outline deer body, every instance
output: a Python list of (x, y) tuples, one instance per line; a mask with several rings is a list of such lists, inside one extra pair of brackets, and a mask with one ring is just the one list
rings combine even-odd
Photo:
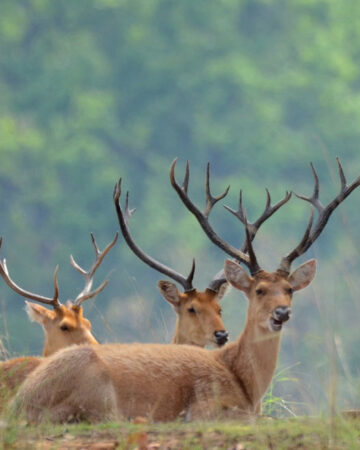
[[(221, 345), (227, 341), (227, 333), (223, 331), (224, 327), (221, 317), (221, 308), (217, 302), (225, 295), (227, 283), (222, 283), (216, 291), (208, 289), (204, 292), (199, 292), (195, 289), (185, 293), (180, 293), (172, 282), (160, 281), (159, 288), (164, 297), (174, 308), (177, 315), (176, 329), (172, 340), (173, 344), (187, 344), (202, 347), (208, 344)], [(31, 302), (26, 301), (26, 309), (30, 319), (39, 323), (43, 328), (45, 335), (45, 339), (42, 356), (47, 357), (62, 349), (75, 344), (88, 344), (92, 345), (99, 344), (91, 332), (91, 323), (83, 315), (82, 306), (67, 301), (66, 305), (60, 304), (52, 310)], [(12, 396), (16, 389), (33, 370), (44, 360), (40, 357), (26, 356), (0, 362), (0, 386), (5, 387), (6, 397)], [(98, 249), (94, 239), (93, 242), (97, 256), (95, 264), (88, 274), (71, 259), (73, 266), (84, 275), (88, 275), (91, 280), (94, 272), (105, 256), (115, 243), (116, 239), (101, 253)], [(5, 260), (0, 267), (0, 272), (7, 283), (14, 289), (15, 283), (9, 278)], [(80, 294), (81, 298), (89, 295), (89, 280), (84, 291)], [(20, 289), (16, 286), (17, 292), (23, 295), (29, 293)], [(39, 301), (44, 300), (40, 296), (36, 296)]]
[[(289, 308), (292, 296), (289, 290), (298, 290), (309, 284), (315, 273), (315, 262), (310, 261), (302, 266), (289, 277), (277, 273), (269, 274), (264, 271), (252, 279), (237, 263), (227, 261), (227, 278), (235, 287), (244, 290), (249, 300), (247, 321), (243, 332), (238, 340), (223, 348), (212, 351), (186, 345), (182, 346), (146, 344), (84, 346), (66, 349), (51, 357), (32, 372), (20, 389), (15, 404), (26, 411), (28, 420), (33, 421), (49, 418), (53, 421), (66, 421), (69, 417), (94, 421), (110, 419), (129, 418), (141, 415), (156, 421), (174, 420), (184, 409), (189, 419), (211, 418), (234, 413), (241, 417), (251, 418), (258, 412), (261, 399), (268, 387), (276, 367), (280, 347), (281, 325), (284, 320), (275, 320), (277, 308)], [(261, 299), (256, 292), (258, 285), (267, 286), (267, 294)]]
[[(62, 305), (54, 311), (37, 304), (26, 302), (26, 308), (30, 319), (39, 322), (43, 327), (45, 334), (45, 339), (43, 353), (44, 357), (50, 356), (60, 349), (77, 344), (89, 344), (93, 345), (98, 343), (91, 332), (91, 325), (89, 321), (83, 317), (83, 311), (81, 306), (77, 306), (70, 304)], [(12, 396), (17, 388), (24, 380), (42, 361), (43, 357), (27, 356), (14, 358), (0, 362), (0, 386), (7, 388), (4, 389), (6, 397)]]
[(11, 394), (15, 391), (16, 387), (20, 385), (24, 380), (42, 361), (42, 357), (28, 356), (23, 357), (13, 358), (7, 361), (0, 362), (0, 385), (6, 387), (6, 395)]
[[(185, 409), (189, 418), (199, 418), (215, 413), (213, 399), (218, 395), (222, 405), (227, 400), (226, 406), (240, 405), (245, 410), (247, 402), (234, 376), (223, 361), (217, 351), (212, 352), (196, 347), (153, 344), (132, 344), (128, 345), (111, 344), (97, 347), (82, 346), (75, 352), (70, 348), (50, 358), (31, 373), (22, 386), (17, 399), (26, 410), (28, 420), (32, 422), (48, 418), (55, 422), (62, 422), (74, 417), (92, 421), (112, 419), (124, 419), (139, 416), (147, 417), (155, 421), (173, 420)], [(96, 385), (95, 391), (88, 387)]]
[[(59, 302), (58, 297), (57, 268), (54, 275), (54, 298), (49, 298), (34, 294), (21, 288), (11, 279), (7, 267), (6, 260), (0, 261), (0, 273), (4, 280), (14, 291), (23, 296), (53, 306), (53, 310), (47, 308), (38, 304), (26, 301), (26, 310), (30, 319), (39, 323), (43, 328), (45, 335), (45, 340), (43, 350), (43, 357), (49, 356), (61, 349), (72, 345), (87, 344), (93, 345), (98, 343), (92, 334), (90, 321), (83, 316), (82, 302), (96, 295), (107, 285), (107, 281), (91, 292), (94, 274), (106, 255), (115, 244), (117, 237), (117, 233), (111, 243), (100, 253), (94, 238), (91, 233), (92, 241), (96, 255), (95, 261), (88, 273), (83, 269), (70, 257), (72, 266), (85, 277), (85, 286), (73, 303), (69, 301), (64, 305)], [(42, 357), (26, 356), (0, 362), (0, 385), (6, 397), (11, 396), (16, 389), (33, 370), (43, 361)], [(2, 242), (0, 237), (0, 248)]]

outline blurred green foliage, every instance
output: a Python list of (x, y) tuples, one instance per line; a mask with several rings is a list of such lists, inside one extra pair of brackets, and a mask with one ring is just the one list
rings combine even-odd
[[(83, 267), (90, 266), (93, 256), (88, 234), (93, 231), (102, 249), (118, 228), (112, 201), (112, 188), (120, 175), (125, 189), (131, 190), (131, 206), (138, 208), (130, 223), (135, 239), (149, 254), (185, 274), (194, 255), (197, 259), (197, 285), (202, 289), (223, 264), (224, 255), (210, 244), (192, 217), (187, 213), (170, 187), (167, 175), (171, 161), (178, 155), (177, 179), (181, 179), (186, 158), (191, 161), (191, 196), (202, 205), (206, 161), (211, 161), (213, 191), (222, 192), (229, 183), (232, 187), (226, 203), (234, 208), (241, 187), (250, 219), (260, 213), (265, 200), (264, 188), (268, 186), (276, 202), (287, 189), (309, 195), (313, 183), (308, 163), (313, 160), (321, 178), (321, 197), (327, 202), (338, 190), (335, 156), (340, 156), (350, 181), (360, 174), (359, 142), (360, 138), (360, 3), (352, 0), (345, 3), (334, 0), (197, 0), (56, 0), (0, 0), (0, 234), (4, 237), (2, 255), (7, 258), (11, 275), (22, 287), (47, 296), (52, 292), (52, 271), (58, 263), (62, 299), (73, 298), (83, 285), (67, 260), (71, 252)], [(344, 404), (359, 401), (359, 327), (358, 277), (359, 255), (359, 192), (355, 192), (333, 216), (325, 232), (306, 257), (315, 256), (319, 259), (319, 275), (311, 287), (295, 299), (295, 314), (284, 339), (281, 359), (286, 365), (300, 361), (299, 392), (307, 392), (310, 381), (315, 408), (326, 403), (332, 354), (339, 366), (339, 396)], [(101, 340), (170, 341), (175, 316), (156, 291), (156, 281), (162, 277), (136, 259), (121, 241), (104, 263), (100, 277), (110, 276), (111, 283), (95, 304), (91, 301), (84, 308)], [(297, 244), (309, 215), (309, 207), (295, 197), (260, 231), (256, 245), (265, 268), (275, 269), (281, 257)], [(27, 322), (20, 299), (1, 284), (0, 334), (11, 353), (41, 351), (40, 328)], [(221, 235), (237, 246), (243, 238), (242, 228), (219, 205), (212, 214), (212, 222)], [(245, 302), (239, 293), (233, 293), (224, 305), (225, 320), (234, 337), (239, 333), (245, 314)]]

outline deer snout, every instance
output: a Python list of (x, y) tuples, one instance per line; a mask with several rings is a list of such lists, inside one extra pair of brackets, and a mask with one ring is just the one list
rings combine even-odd
[(291, 308), (287, 306), (279, 306), (273, 311), (272, 315), (274, 319), (280, 322), (285, 322), (289, 320), (291, 313)]
[(229, 333), (225, 330), (217, 330), (219, 331), (215, 331), (214, 334), (216, 341), (217, 345), (220, 346), (224, 345), (228, 340)]

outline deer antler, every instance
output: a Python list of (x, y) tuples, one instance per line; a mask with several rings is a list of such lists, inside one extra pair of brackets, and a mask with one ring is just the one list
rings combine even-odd
[[(257, 262), (255, 254), (251, 244), (260, 226), (291, 198), (291, 192), (287, 192), (284, 198), (274, 205), (271, 205), (271, 197), (267, 188), (267, 199), (264, 211), (258, 219), (252, 223), (248, 223), (243, 207), (242, 200), (242, 191), (240, 191), (238, 211), (236, 211), (226, 206), (224, 207), (233, 214), (244, 224), (246, 231), (246, 237), (240, 250), (236, 249), (217, 235), (209, 224), (208, 218), (212, 208), (216, 203), (228, 194), (229, 186), (224, 193), (216, 197), (212, 196), (210, 190), (210, 167), (209, 163), (207, 164), (206, 179), (206, 207), (203, 213), (199, 210), (189, 198), (187, 193), (189, 178), (189, 162), (187, 161), (184, 181), (181, 187), (176, 181), (175, 176), (175, 166), (177, 161), (177, 157), (173, 162), (170, 169), (170, 180), (173, 187), (186, 207), (192, 212), (207, 235), (210, 239), (214, 243), (232, 257), (247, 266), (252, 275), (261, 270)], [(217, 275), (212, 281), (210, 286), (218, 284), (223, 278), (220, 272), (220, 277)]]
[[(248, 231), (250, 237), (250, 241), (253, 241), (255, 237), (257, 232), (263, 223), (268, 219), (281, 207), (290, 200), (292, 193), (287, 191), (283, 199), (271, 206), (271, 196), (269, 191), (266, 187), (266, 192), (267, 196), (266, 203), (264, 210), (257, 220), (252, 223), (248, 222), (247, 223), (246, 214), (243, 208), (242, 199), (242, 190), (240, 190), (238, 208), (238, 210), (236, 211), (225, 205), (224, 206), (227, 210), (237, 217), (244, 225)], [(247, 240), (246, 237), (241, 247), (241, 252), (242, 250), (245, 254), (248, 250), (247, 245)]]
[(142, 250), (137, 245), (134, 241), (130, 233), (128, 226), (128, 221), (132, 214), (136, 210), (130, 210), (128, 201), (129, 193), (126, 194), (125, 213), (123, 213), (120, 203), (121, 189), (121, 177), (115, 185), (113, 196), (114, 203), (118, 218), (120, 227), (124, 238), (130, 248), (141, 260), (154, 269), (168, 276), (182, 285), (185, 291), (190, 291), (194, 289), (192, 283), (195, 270), (195, 260), (193, 259), (191, 270), (187, 278), (149, 256)]
[(108, 284), (109, 280), (104, 281), (98, 288), (91, 292), (93, 282), (93, 278), (96, 271), (101, 264), (106, 255), (115, 244), (118, 237), (118, 233), (116, 232), (114, 239), (109, 243), (105, 249), (101, 252), (98, 247), (95, 240), (93, 233), (90, 233), (92, 242), (95, 252), (95, 261), (89, 271), (86, 271), (77, 264), (74, 259), (72, 255), (70, 255), (70, 261), (72, 265), (78, 272), (82, 274), (85, 280), (85, 284), (84, 288), (76, 298), (73, 305), (79, 306), (86, 300), (91, 298), (95, 296), (105, 288)]
[(210, 184), (209, 180), (210, 176), (210, 164), (207, 165), (206, 180), (206, 206), (204, 212), (201, 212), (190, 199), (187, 194), (189, 178), (189, 163), (187, 160), (185, 176), (181, 187), (176, 181), (175, 176), (175, 166), (178, 158), (175, 158), (171, 165), (170, 172), (170, 180), (173, 187), (184, 204), (191, 213), (195, 216), (203, 230), (210, 239), (214, 243), (232, 257), (239, 261), (244, 263), (249, 267), (249, 259), (248, 255), (232, 246), (217, 235), (209, 223), (208, 218), (212, 208), (217, 202), (226, 196), (229, 190), (230, 186), (227, 187), (223, 194), (216, 197), (213, 197), (210, 192)]
[(316, 171), (312, 163), (310, 163), (314, 178), (314, 189), (312, 197), (307, 197), (295, 194), (297, 197), (310, 203), (317, 209), (319, 216), (312, 230), (313, 211), (304, 235), (299, 245), (292, 251), (282, 259), (278, 270), (288, 273), (290, 272), (291, 263), (298, 257), (306, 252), (317, 238), (325, 227), (332, 213), (337, 207), (342, 202), (349, 196), (352, 191), (360, 185), (360, 176), (348, 186), (339, 158), (336, 157), (341, 185), (339, 193), (328, 205), (324, 206), (319, 199), (319, 179)]
[[(53, 279), (54, 283), (54, 294), (52, 298), (50, 298), (38, 295), (25, 290), (19, 287), (10, 277), (6, 262), (6, 258), (1, 261), (0, 259), (0, 273), (2, 277), (9, 287), (17, 293), (22, 296), (45, 304), (51, 305), (55, 309), (60, 308), (61, 304), (58, 299), (59, 295), (58, 280), (57, 282), (58, 265), (55, 270)], [(2, 244), (2, 237), (0, 237), (0, 249)]]

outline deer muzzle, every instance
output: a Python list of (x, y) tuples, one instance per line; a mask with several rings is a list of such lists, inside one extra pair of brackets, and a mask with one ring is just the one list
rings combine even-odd
[(215, 339), (218, 346), (223, 346), (228, 340), (229, 333), (225, 330), (220, 330), (214, 332)]
[(282, 328), (282, 324), (290, 319), (291, 312), (291, 308), (287, 306), (279, 306), (273, 310), (272, 315), (269, 322), (270, 330), (273, 331), (280, 331)]

